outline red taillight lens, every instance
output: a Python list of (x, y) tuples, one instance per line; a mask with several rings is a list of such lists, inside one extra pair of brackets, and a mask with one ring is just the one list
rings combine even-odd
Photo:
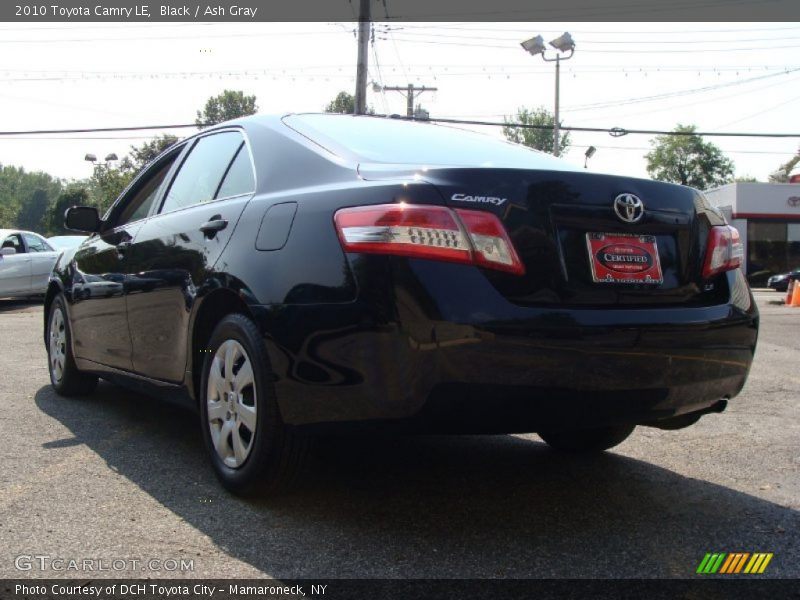
[(452, 211), (446, 207), (411, 205), (401, 203), (340, 209), (333, 218), (344, 250), (348, 252), (392, 254), (478, 265), (523, 275), (524, 269), (499, 219), (491, 214), (478, 211), (462, 210)]
[(702, 274), (704, 278), (709, 278), (719, 273), (735, 269), (741, 266), (743, 257), (743, 248), (738, 230), (728, 225), (724, 226), (715, 226), (710, 228), (706, 251), (706, 255)]

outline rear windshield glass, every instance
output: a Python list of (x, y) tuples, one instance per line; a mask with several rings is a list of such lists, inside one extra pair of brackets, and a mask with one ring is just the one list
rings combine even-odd
[(354, 155), (362, 162), (399, 164), (461, 166), (468, 167), (484, 167), (573, 170), (575, 166), (544, 153), (483, 134), (452, 127), (430, 123), (418, 123), (388, 118), (344, 115), (304, 114), (287, 116), (284, 120), (286, 124), (335, 154), (341, 155), (346, 153)]

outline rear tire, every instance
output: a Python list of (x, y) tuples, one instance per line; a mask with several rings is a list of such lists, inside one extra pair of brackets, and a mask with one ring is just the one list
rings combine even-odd
[(98, 381), (97, 377), (81, 371), (77, 368), (72, 351), (71, 331), (65, 307), (65, 302), (62, 294), (58, 294), (51, 303), (48, 317), (47, 340), (48, 368), (52, 387), (59, 395), (68, 397), (86, 395), (91, 394), (95, 389)]
[(308, 439), (286, 427), (281, 418), (272, 381), (269, 376), (270, 365), (265, 345), (256, 325), (243, 314), (231, 314), (222, 319), (213, 332), (207, 350), (199, 393), (202, 433), (215, 473), (223, 486), (232, 493), (242, 496), (278, 492), (286, 489), (295, 478), (305, 461), (308, 447)]
[(542, 432), (538, 434), (552, 449), (560, 452), (577, 453), (595, 453), (604, 451), (618, 445), (628, 438), (635, 429), (635, 425), (620, 425), (606, 427), (568, 431)]

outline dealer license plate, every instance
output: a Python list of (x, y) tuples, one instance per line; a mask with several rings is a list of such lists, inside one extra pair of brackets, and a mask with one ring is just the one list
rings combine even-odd
[(663, 280), (655, 236), (647, 235), (598, 233), (589, 232), (586, 236), (593, 281), (605, 283), (636, 284), (661, 284)]

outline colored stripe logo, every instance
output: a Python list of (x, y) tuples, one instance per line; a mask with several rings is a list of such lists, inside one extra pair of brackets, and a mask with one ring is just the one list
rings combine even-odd
[(763, 574), (773, 557), (773, 553), (707, 553), (696, 570), (696, 574)]

